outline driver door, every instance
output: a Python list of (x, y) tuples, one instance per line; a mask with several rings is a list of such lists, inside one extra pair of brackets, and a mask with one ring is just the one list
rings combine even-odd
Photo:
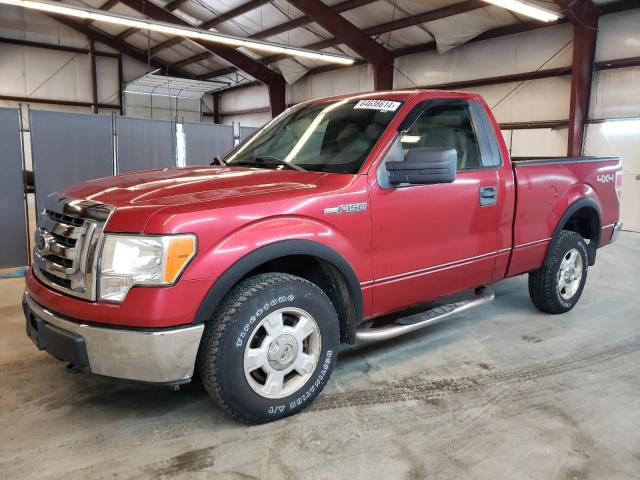
[[(468, 101), (444, 101), (440, 100), (423, 103), (407, 116), (410, 125), (405, 125), (376, 171), (376, 180), (371, 182), (373, 288), (373, 316), (381, 315), (446, 295), (489, 283), (492, 277), (496, 258), (499, 198), (497, 198), (499, 154), (491, 149), (483, 118), (477, 118), (478, 109)], [(394, 186), (385, 184), (385, 162), (403, 160), (407, 150), (419, 147), (448, 147), (456, 149), (458, 157), (456, 180), (452, 183), (428, 185), (406, 185)]]

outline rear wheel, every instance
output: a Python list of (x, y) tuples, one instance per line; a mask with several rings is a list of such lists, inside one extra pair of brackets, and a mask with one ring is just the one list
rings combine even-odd
[(551, 251), (548, 260), (542, 268), (529, 274), (529, 292), (532, 303), (540, 310), (548, 313), (557, 314), (566, 312), (572, 309), (579, 300), (587, 278), (588, 259), (587, 246), (584, 240), (578, 233), (570, 231), (562, 231), (556, 242), (551, 247)]
[(203, 384), (212, 397), (224, 408), (237, 418), (248, 423), (264, 423), (296, 413), (312, 402), (326, 384), (335, 363), (339, 339), (339, 323), (334, 307), (322, 290), (315, 285), (299, 277), (280, 273), (267, 273), (251, 277), (239, 283), (223, 300), (215, 317), (206, 325), (199, 352), (198, 365)]

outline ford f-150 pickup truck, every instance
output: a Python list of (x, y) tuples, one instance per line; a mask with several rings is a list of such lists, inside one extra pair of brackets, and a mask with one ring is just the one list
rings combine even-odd
[[(568, 312), (578, 301), (599, 247), (615, 240), (620, 228), (621, 161), (617, 158), (510, 158), (499, 127), (482, 98), (471, 93), (417, 90), (369, 93), (316, 100), (291, 107), (232, 150), (214, 166), (153, 170), (88, 181), (51, 195), (40, 209), (33, 264), (27, 275), (24, 302), (27, 334), (38, 347), (84, 371), (116, 378), (176, 386), (189, 381), (197, 370), (206, 390), (219, 405), (244, 422), (262, 423), (294, 414), (313, 402), (327, 382), (335, 364), (340, 343), (374, 342), (410, 332), (494, 299), (489, 284), (527, 272), (531, 300), (538, 309), (553, 314)], [(404, 316), (398, 312), (436, 300), (437, 306)], [(461, 300), (446, 299), (456, 293)]]

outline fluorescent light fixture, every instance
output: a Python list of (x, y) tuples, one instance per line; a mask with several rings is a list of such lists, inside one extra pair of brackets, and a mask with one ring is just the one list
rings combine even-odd
[(537, 6), (520, 0), (484, 0), (487, 2), (492, 4), (512, 11), (545, 22), (555, 21), (561, 18), (561, 14)]
[(74, 17), (99, 22), (114, 24), (199, 40), (204, 40), (227, 45), (233, 47), (241, 47), (276, 54), (281, 54), (346, 65), (354, 64), (354, 59), (347, 56), (305, 49), (218, 33), (191, 27), (156, 21), (108, 12), (88, 7), (71, 5), (43, 0), (0, 0), (0, 4), (12, 5), (30, 9)]

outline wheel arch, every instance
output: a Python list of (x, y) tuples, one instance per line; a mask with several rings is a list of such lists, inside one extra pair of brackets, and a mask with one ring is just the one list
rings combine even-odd
[(570, 230), (579, 234), (584, 238), (589, 240), (588, 249), (589, 261), (588, 263), (591, 267), (595, 262), (596, 252), (600, 242), (602, 218), (600, 207), (594, 199), (590, 198), (582, 198), (572, 203), (564, 212), (561, 216), (554, 230), (549, 247), (545, 256), (545, 263), (548, 262), (551, 254), (551, 247), (557, 240), (563, 230)]
[[(329, 297), (337, 311), (340, 321), (340, 340), (350, 343), (355, 343), (355, 331), (357, 324), (363, 319), (363, 299), (359, 281), (352, 267), (342, 255), (326, 245), (309, 240), (283, 240), (259, 248), (242, 257), (231, 266), (215, 281), (202, 302), (192, 323), (199, 324), (209, 320), (226, 294), (240, 281), (249, 276), (266, 271), (277, 271), (296, 274), (319, 285)], [(310, 268), (306, 269), (310, 264), (300, 260), (305, 260), (319, 266), (320, 270)]]

